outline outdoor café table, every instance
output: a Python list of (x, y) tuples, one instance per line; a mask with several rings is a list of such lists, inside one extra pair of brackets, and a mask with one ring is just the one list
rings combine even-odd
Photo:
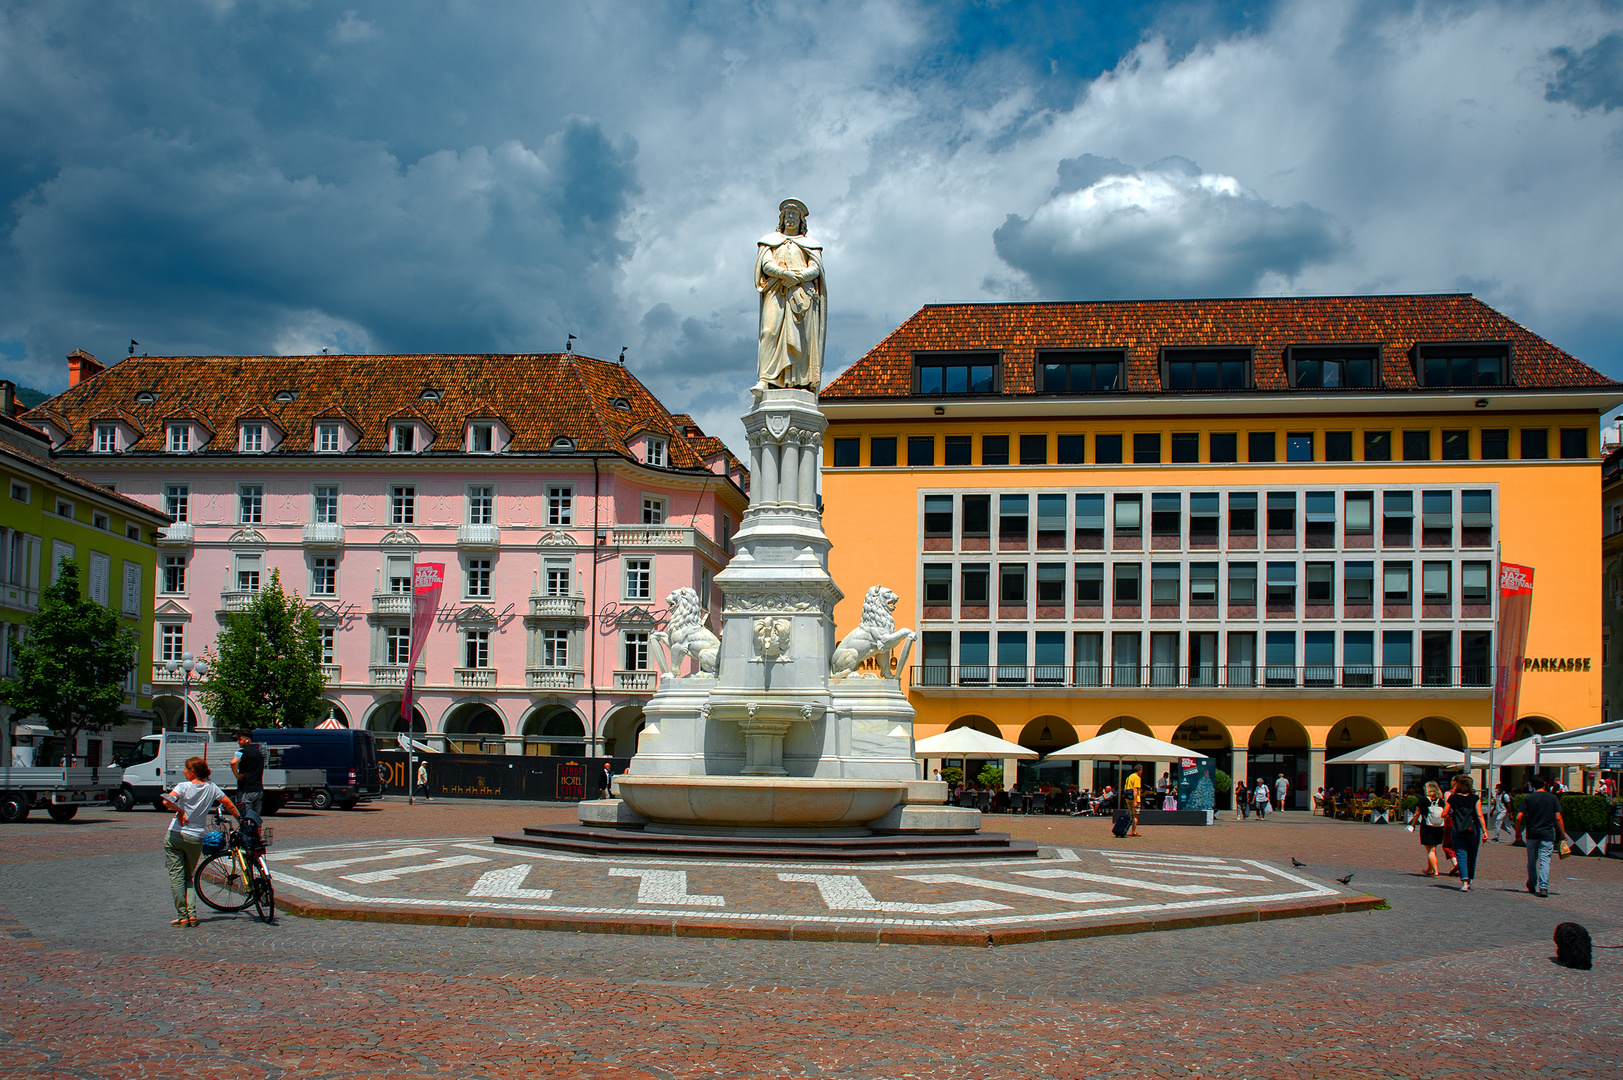
[(1028, 814), (1032, 813), (1033, 799), (1033, 794), (1029, 791), (1021, 792), (1021, 813)]

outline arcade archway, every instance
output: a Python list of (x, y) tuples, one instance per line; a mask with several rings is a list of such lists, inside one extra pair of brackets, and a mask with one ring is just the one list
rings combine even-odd
[(526, 720), (522, 728), (525, 755), (538, 756), (561, 756), (584, 757), (586, 748), (585, 726), (580, 716), (567, 706), (560, 704), (548, 704), (535, 707)]

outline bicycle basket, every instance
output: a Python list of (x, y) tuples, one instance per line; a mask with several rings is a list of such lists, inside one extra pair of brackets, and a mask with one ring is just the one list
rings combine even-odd
[(274, 835), (274, 827), (266, 826), (261, 828), (259, 837), (260, 847), (267, 847), (271, 845)]
[(225, 851), (227, 847), (227, 836), (221, 829), (211, 829), (203, 834), (201, 840), (202, 850), (205, 855), (214, 855)]

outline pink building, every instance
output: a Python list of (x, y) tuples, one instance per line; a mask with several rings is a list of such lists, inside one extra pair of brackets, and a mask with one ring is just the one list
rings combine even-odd
[[(172, 726), (186, 714), (180, 679), (164, 671), (165, 659), (210, 648), (224, 612), (239, 608), (276, 572), (311, 604), (325, 632), (328, 697), (341, 723), (399, 732), (408, 629), (410, 564), (445, 563), (445, 593), (417, 672), (414, 728), (454, 748), (492, 752), (630, 755), (657, 677), (649, 635), (665, 623), (666, 595), (679, 587), (694, 587), (709, 606), (747, 500), (747, 471), (725, 446), (664, 406), (625, 367), (571, 354), (129, 358), (108, 369), (78, 352), (70, 362), (70, 389), (28, 414), (50, 434), (62, 464), (170, 515), (158, 552), (154, 641), (155, 710)], [(198, 724), (209, 726), (194, 691), (190, 705)]]

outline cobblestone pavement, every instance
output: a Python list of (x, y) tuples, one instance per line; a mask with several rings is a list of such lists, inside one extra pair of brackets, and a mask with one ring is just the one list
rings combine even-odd
[[(160, 848), (163, 815), (140, 811), (0, 827), (0, 1039), (0, 1075), (39, 1078), (193, 1074), (277, 1078), (562, 1075), (577, 1077), (923, 1077), (1304, 1076), (1610, 1076), (1623, 1072), (1623, 950), (1597, 949), (1594, 971), (1572, 971), (1552, 964), (1549, 932), (1563, 918), (1585, 922), (1601, 946), (1623, 945), (1622, 861), (1577, 858), (1558, 864), (1549, 901), (1521, 892), (1522, 849), (1488, 845), (1478, 889), (1467, 896), (1416, 875), (1418, 846), (1405, 830), (1285, 815), (1284, 820), (1152, 832), (1142, 842), (1161, 852), (1308, 863), (1296, 873), (1323, 883), (1352, 872), (1353, 885), (1390, 899), (1390, 911), (984, 949), (563, 934), (285, 918), (269, 927), (245, 917), (209, 917), (198, 930), (172, 930)], [(278, 849), (414, 837), (474, 840), (541, 820), (569, 820), (571, 808), (439, 803), (277, 817)], [(993, 826), (1049, 844), (1120, 851), (1102, 821), (998, 818)]]

